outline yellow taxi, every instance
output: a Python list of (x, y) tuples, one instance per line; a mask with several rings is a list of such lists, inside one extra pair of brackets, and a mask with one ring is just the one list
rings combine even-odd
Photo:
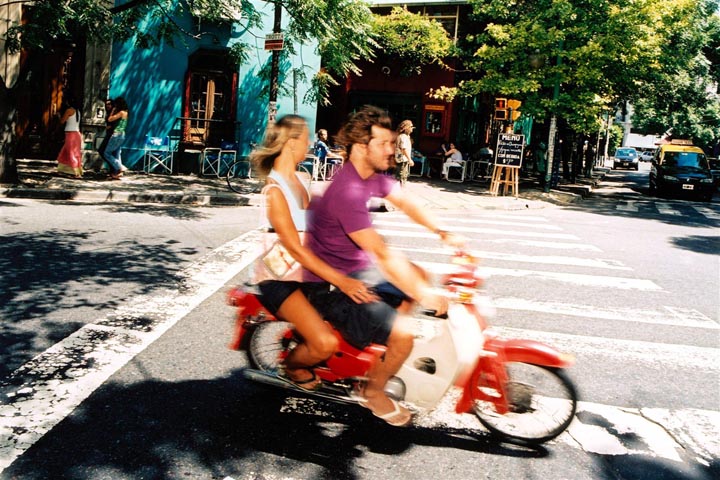
[(649, 180), (649, 186), (650, 194), (660, 196), (666, 194), (670, 195), (689, 196), (711, 202), (714, 190), (713, 179), (707, 157), (701, 148), (692, 145), (692, 141), (675, 139), (670, 143), (662, 145), (656, 150), (652, 163)]

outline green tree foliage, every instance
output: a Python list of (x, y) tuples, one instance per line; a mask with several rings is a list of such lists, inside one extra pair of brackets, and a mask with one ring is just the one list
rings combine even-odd
[[(551, 113), (559, 114), (576, 131), (589, 133), (597, 130), (599, 119), (603, 111), (631, 92), (634, 85), (656, 62), (661, 40), (651, 27), (652, 10), (661, 0), (614, 1), (602, 0), (470, 0), (478, 33), (469, 36), (462, 46), (467, 67), (478, 75), (460, 85), (460, 92), (467, 94), (486, 92), (523, 100), (524, 112), (541, 117)], [(553, 91), (556, 84), (560, 86), (558, 99), (553, 100)]]
[(444, 66), (444, 59), (450, 55), (453, 44), (447, 32), (440, 23), (426, 16), (412, 13), (405, 8), (394, 7), (389, 15), (375, 17), (374, 32), (381, 51), (387, 57), (400, 60), (402, 65), (401, 74), (407, 76), (421, 74), (423, 66), (436, 63)]
[[(523, 100), (523, 112), (542, 118), (553, 112), (558, 115), (575, 131), (586, 134), (596, 131), (603, 111), (616, 108), (626, 100), (634, 104), (640, 122), (649, 133), (662, 133), (669, 128), (679, 131), (694, 131), (693, 135), (710, 135), (716, 100), (704, 92), (709, 79), (718, 77), (718, 66), (713, 69), (711, 55), (720, 56), (717, 47), (720, 43), (716, 18), (717, 0), (470, 0), (473, 10), (474, 33), (461, 43), (463, 61), (473, 75), (454, 89), (443, 89), (439, 94), (446, 96), (485, 93)], [(556, 84), (559, 88), (557, 99), (552, 99)], [(686, 102), (690, 95), (696, 102)]]
[(673, 137), (693, 140), (696, 145), (708, 148), (714, 145), (720, 137), (720, 103), (717, 93), (717, 89), (720, 55), (720, 19), (717, 14), (717, 1), (676, 2), (675, 9), (669, 9), (657, 21), (656, 28), (666, 40), (661, 46), (658, 58), (659, 67), (639, 82), (639, 88), (628, 97), (634, 107), (633, 124), (640, 132), (655, 134), (671, 133)]

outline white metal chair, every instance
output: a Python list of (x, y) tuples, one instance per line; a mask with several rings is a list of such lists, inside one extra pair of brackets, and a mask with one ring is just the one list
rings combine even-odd
[(343, 158), (339, 156), (329, 155), (326, 157), (321, 169), (320, 176), (323, 181), (330, 180), (335, 174), (342, 166), (343, 162)]
[(168, 136), (162, 137), (153, 137), (148, 135), (145, 139), (143, 162), (143, 171), (146, 173), (152, 173), (157, 170), (161, 173), (173, 174), (173, 153)]
[(323, 178), (324, 173), (323, 168), (317, 156), (311, 154), (307, 154), (304, 161), (298, 164), (298, 170), (304, 171), (308, 173), (312, 179), (316, 181), (321, 178)]
[[(224, 176), (229, 168), (237, 160), (237, 146), (235, 142), (223, 141), (221, 144), (218, 159), (217, 173), (218, 177)], [(249, 167), (248, 169), (248, 177), (249, 175)]]
[(219, 147), (208, 147), (203, 150), (201, 161), (201, 171), (202, 175), (215, 175), (219, 177), (225, 176), (229, 167), (234, 163), (237, 157), (237, 150), (235, 142), (222, 141)]
[(219, 171), (218, 167), (220, 152), (220, 148), (216, 147), (207, 147), (202, 150), (201, 159), (201, 175), (214, 175), (219, 176)]
[(427, 157), (417, 150), (413, 149), (412, 151), (414, 166), (410, 167), (409, 176), (425, 176), (429, 171), (429, 165), (427, 162)]
[(462, 161), (460, 165), (449, 165), (447, 172), (447, 179), (449, 182), (462, 183), (465, 181), (468, 171), (468, 161)]

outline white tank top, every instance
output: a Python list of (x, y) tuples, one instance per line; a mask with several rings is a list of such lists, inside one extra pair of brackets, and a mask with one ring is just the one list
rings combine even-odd
[(72, 115), (66, 120), (64, 132), (69, 132), (80, 131), (79, 116), (79, 112), (76, 110), (75, 114)]
[[(274, 170), (273, 169), (267, 177), (275, 180), (276, 184), (268, 184), (264, 189), (275, 187), (280, 188), (287, 203), (295, 226), (298, 231), (301, 232), (305, 231), (307, 226), (306, 217), (307, 212), (298, 202), (291, 188), (283, 177), (279, 173)], [(307, 194), (310, 193), (307, 186), (303, 182), (303, 172), (297, 172), (296, 175), (303, 185)]]

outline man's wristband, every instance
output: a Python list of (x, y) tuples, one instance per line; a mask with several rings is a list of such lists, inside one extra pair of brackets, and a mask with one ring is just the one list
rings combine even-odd
[(446, 230), (438, 228), (434, 230), (434, 233), (441, 237), (441, 238), (448, 234), (449, 232)]

